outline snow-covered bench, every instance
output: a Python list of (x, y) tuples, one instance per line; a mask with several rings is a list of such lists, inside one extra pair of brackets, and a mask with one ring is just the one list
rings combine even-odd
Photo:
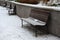
[(23, 26), (23, 21), (24, 21), (32, 25), (32, 27), (29, 27), (35, 29), (35, 34), (36, 32), (35, 36), (37, 36), (38, 29), (40, 31), (40, 29), (43, 29), (41, 31), (45, 31), (48, 32), (47, 28), (48, 30), (47, 23), (49, 16), (50, 12), (48, 11), (43, 10), (39, 9), (32, 9), (31, 14), (30, 12), (30, 17), (26, 18), (21, 18), (22, 22), (22, 28)]

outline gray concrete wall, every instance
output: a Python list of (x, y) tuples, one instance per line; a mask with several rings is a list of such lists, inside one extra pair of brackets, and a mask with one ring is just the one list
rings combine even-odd
[(17, 14), (18, 16), (26, 18), (27, 16), (28, 18), (31, 11), (31, 8), (29, 7), (17, 5), (16, 6), (17, 10), (16, 8)]
[(51, 19), (49, 27), (50, 34), (51, 33), (57, 36), (60, 36), (60, 12), (54, 12), (54, 10), (51, 14)]

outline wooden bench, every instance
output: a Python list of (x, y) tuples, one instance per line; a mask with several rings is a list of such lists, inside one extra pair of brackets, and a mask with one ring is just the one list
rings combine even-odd
[(30, 17), (26, 18), (22, 18), (22, 28), (23, 26), (23, 21), (24, 21), (32, 25), (32, 28), (35, 29), (35, 35), (37, 38), (37, 34), (38, 30), (40, 31), (41, 29), (42, 32), (45, 31), (48, 33), (48, 29), (47, 24), (50, 12), (45, 10), (39, 9), (35, 9), (37, 8), (31, 10), (31, 12)]

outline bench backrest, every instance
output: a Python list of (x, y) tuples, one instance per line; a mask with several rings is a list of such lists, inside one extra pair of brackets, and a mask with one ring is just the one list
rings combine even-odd
[(35, 9), (37, 8), (31, 10), (30, 18), (31, 17), (32, 17), (36, 19), (40, 20), (44, 22), (47, 22), (50, 12), (46, 10), (40, 9)]

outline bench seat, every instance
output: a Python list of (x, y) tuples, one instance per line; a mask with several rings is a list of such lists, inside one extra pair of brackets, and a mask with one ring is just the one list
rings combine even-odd
[(35, 19), (31, 17), (27, 18), (22, 18), (23, 20), (33, 25), (38, 25), (45, 26), (46, 24), (46, 23), (37, 19)]

